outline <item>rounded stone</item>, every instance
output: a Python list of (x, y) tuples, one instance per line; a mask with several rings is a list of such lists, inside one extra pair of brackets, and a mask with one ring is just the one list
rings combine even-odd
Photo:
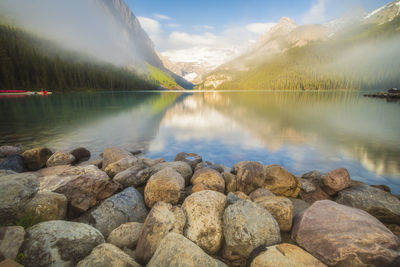
[(107, 239), (107, 242), (112, 244), (122, 249), (123, 248), (128, 248), (133, 249), (136, 247), (139, 237), (140, 232), (143, 226), (143, 223), (133, 222), (129, 222), (119, 226), (110, 233)]
[(266, 181), (265, 188), (269, 190), (276, 195), (280, 196), (291, 197), (296, 198), (300, 192), (301, 186), (299, 179), (289, 172), (286, 169), (279, 165), (269, 165), (265, 167), (265, 175)]
[(46, 166), (48, 167), (52, 167), (62, 165), (67, 165), (71, 164), (75, 161), (75, 157), (71, 154), (64, 152), (55, 152), (47, 161)]
[(51, 156), (53, 154), (51, 150), (47, 148), (39, 147), (41, 148), (36, 148), (25, 151), (22, 155), (27, 165), (28, 170), (35, 171), (40, 169), (46, 166), (47, 161)]
[(192, 193), (198, 192), (204, 190), (213, 190), (222, 193), (224, 193), (225, 189), (225, 182), (221, 174), (213, 169), (204, 168), (195, 172), (191, 179), (191, 182), (193, 186), (192, 189)]

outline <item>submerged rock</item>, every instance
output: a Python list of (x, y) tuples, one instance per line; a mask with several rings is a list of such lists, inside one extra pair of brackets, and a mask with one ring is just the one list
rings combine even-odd
[(40, 223), (28, 229), (21, 251), (24, 255), (23, 264), (26, 266), (73, 266), (78, 262), (88, 255), (89, 255), (93, 248), (104, 242), (104, 238), (100, 232), (89, 225), (80, 223), (64, 221), (50, 221)]
[(222, 219), (227, 200), (225, 195), (216, 191), (206, 190), (191, 194), (188, 198), (186, 198), (182, 206), (182, 208), (186, 216), (187, 222), (184, 232), (185, 237), (186, 237), (210, 254), (218, 252), (221, 247), (223, 238), (223, 224)]
[(400, 240), (392, 233), (380, 222), (376, 218), (361, 210), (341, 205), (329, 200), (316, 201), (310, 208), (309, 208), (296, 218), (292, 232), (292, 237), (298, 244), (324, 263), (328, 265), (349, 266), (388, 266), (394, 259), (400, 255)]
[(18, 155), (12, 155), (10, 156), (9, 156), (4, 159), (0, 160), (0, 169), (3, 170), (10, 170), (19, 173), (25, 172), (27, 170), (24, 158), (22, 156)]
[(56, 152), (47, 160), (46, 165), (48, 167), (52, 167), (60, 165), (67, 165), (71, 164), (75, 161), (75, 157), (71, 154), (64, 152)]
[(226, 192), (225, 191), (225, 182), (221, 174), (215, 170), (206, 168), (203, 168), (195, 172), (191, 179), (191, 182), (193, 186), (192, 189), (192, 193), (198, 192), (204, 190), (213, 190), (222, 193)]
[(22, 155), (23, 159), (24, 158), (27, 165), (28, 170), (33, 171), (34, 171), (38, 170), (46, 166), (47, 160), (51, 157), (53, 153), (50, 149), (41, 147), (40, 148), (36, 148), (25, 151)]

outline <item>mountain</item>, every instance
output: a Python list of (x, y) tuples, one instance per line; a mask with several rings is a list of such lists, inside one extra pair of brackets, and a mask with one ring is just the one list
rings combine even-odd
[(277, 25), (268, 32), (260, 37), (258, 41), (243, 54), (237, 58), (221, 66), (207, 75), (203, 82), (198, 88), (203, 89), (299, 89), (303, 90), (312, 89), (351, 89), (389, 87), (398, 86), (400, 82), (400, 63), (397, 59), (400, 52), (400, 18), (399, 14), (400, 0), (396, 0), (369, 14), (358, 13), (331, 22), (325, 25), (306, 25), (298, 26), (290, 18), (282, 18)]

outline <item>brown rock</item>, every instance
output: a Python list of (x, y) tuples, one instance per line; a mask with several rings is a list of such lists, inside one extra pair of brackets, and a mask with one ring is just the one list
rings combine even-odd
[(264, 167), (265, 166), (258, 162), (243, 161), (238, 163), (233, 166), (233, 170), (237, 177), (237, 190), (246, 193), (244, 194), (249, 194), (256, 189), (265, 186), (266, 180), (265, 181)]
[[(119, 173), (133, 166), (139, 162), (139, 159), (136, 157), (132, 156), (128, 156), (128, 157), (123, 158), (113, 163), (108, 164), (104, 171), (105, 171), (110, 178), (112, 178)], [(144, 164), (140, 162), (142, 166)]]
[(62, 194), (47, 191), (43, 191), (37, 193), (33, 199), (32, 199), (25, 205), (24, 210), (21, 215), (24, 216), (28, 215), (41, 221), (60, 220), (65, 220), (67, 213), (67, 207), (68, 201), (66, 197)]
[(228, 194), (229, 192), (233, 192), (237, 191), (237, 179), (236, 175), (233, 174), (229, 172), (224, 172), (223, 171), (222, 176), (225, 182), (225, 193)]
[(155, 203), (159, 201), (163, 201), (174, 205), (178, 203), (181, 193), (185, 188), (185, 182), (181, 175), (177, 172), (171, 168), (165, 168), (153, 175), (151, 177), (147, 183), (144, 192), (144, 196), (147, 207), (152, 208)]
[(64, 152), (58, 151), (60, 152), (56, 152), (47, 160), (46, 165), (48, 167), (52, 167), (62, 165), (67, 165), (71, 164), (75, 161), (75, 157), (71, 154)]
[(190, 153), (180, 152), (182, 153), (178, 153), (175, 158), (174, 161), (180, 161), (188, 163), (191, 167), (193, 171), (198, 163), (202, 162), (202, 160), (201, 156), (195, 153)]
[(252, 201), (253, 201), (258, 198), (266, 196), (275, 196), (275, 194), (268, 190), (264, 188), (259, 188), (255, 190), (249, 195), (249, 196)]
[(71, 167), (70, 165), (58, 165), (60, 166), (49, 167), (41, 169), (36, 172), (37, 173), (39, 177), (50, 176), (59, 175)]
[(168, 233), (173, 232), (179, 234), (183, 234), (183, 229), (185, 225), (186, 219), (184, 213), (180, 207), (173, 207), (171, 204), (163, 202), (157, 202), (153, 207), (146, 219), (143, 225), (142, 229), (140, 233), (136, 250), (136, 260), (141, 263), (145, 264), (149, 261), (155, 252), (158, 246), (162, 240)]
[(28, 169), (32, 171), (35, 171), (40, 169), (44, 167), (45, 166), (47, 161), (51, 156), (53, 154), (52, 151), (47, 148), (39, 147), (41, 148), (36, 148), (29, 150), (25, 151), (22, 155), (25, 160)]
[(165, 163), (165, 160), (161, 158), (153, 160), (151, 159), (145, 158), (143, 158), (141, 159), (144, 164), (148, 167), (152, 167), (160, 163)]
[(265, 167), (266, 183), (265, 188), (269, 190), (276, 195), (280, 196), (291, 197), (296, 198), (300, 192), (301, 186), (299, 179), (285, 169), (281, 166), (277, 165), (269, 165)]
[(77, 163), (89, 160), (91, 156), (91, 155), (90, 151), (85, 148), (81, 147), (80, 147), (71, 151), (70, 154), (72, 154), (75, 158), (75, 163)]
[(300, 198), (308, 203), (312, 204), (317, 201), (322, 200), (331, 200), (331, 197), (324, 191), (318, 186), (319, 187), (316, 187), (315, 191), (310, 192), (306, 192), (302, 190), (299, 192), (299, 196)]
[[(173, 162), (169, 162), (161, 163), (157, 164), (152, 167), (149, 168), (148, 177), (149, 177), (154, 174), (163, 169), (167, 168), (171, 168), (177, 172), (183, 177), (185, 182), (185, 186), (188, 186), (190, 183), (190, 178), (192, 177), (193, 173), (193, 172), (189, 164), (185, 162), (179, 161), (175, 161)], [(146, 169), (142, 171), (146, 173)]]
[(395, 258), (399, 256), (400, 240), (395, 236), (380, 222), (376, 218), (361, 210), (349, 207), (327, 200), (323, 200), (316, 202), (300, 216), (296, 218), (292, 232), (292, 236), (300, 246), (327, 265), (348, 266), (388, 266)]
[(333, 195), (342, 190), (347, 188), (351, 186), (351, 181), (350, 176), (348, 172), (345, 168), (340, 168), (332, 171), (323, 176), (322, 181), (322, 186), (325, 192), (332, 196)]
[(205, 190), (211, 190), (219, 192), (224, 193), (225, 189), (225, 182), (221, 174), (218, 172), (212, 169), (203, 168), (195, 172), (192, 178), (191, 177), (191, 182), (193, 186), (192, 189), (192, 193), (193, 193)]
[(321, 262), (310, 254), (305, 251), (297, 246), (290, 244), (283, 243), (275, 246), (267, 247), (266, 251), (263, 252), (256, 257), (251, 263), (250, 267), (295, 267), (322, 267), (327, 266)]
[(270, 212), (273, 217), (275, 218), (279, 225), (280, 231), (290, 231), (292, 227), (293, 213), (293, 204), (288, 198), (276, 196), (266, 196), (255, 199), (254, 202), (261, 205)]
[(140, 232), (143, 226), (143, 223), (135, 222), (129, 222), (119, 226), (110, 233), (107, 239), (107, 242), (112, 244), (122, 249), (125, 248), (134, 249), (136, 246), (139, 238)]
[(23, 265), (21, 265), (18, 263), (10, 259), (6, 259), (0, 262), (0, 267), (23, 267)]
[(126, 150), (114, 147), (112, 147), (104, 150), (103, 155), (103, 162), (102, 167), (104, 171), (108, 166), (110, 164), (118, 161), (123, 158), (132, 156), (132, 154)]

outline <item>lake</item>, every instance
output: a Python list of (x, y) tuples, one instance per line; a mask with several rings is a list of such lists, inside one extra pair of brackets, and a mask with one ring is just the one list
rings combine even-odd
[(26, 148), (46, 146), (54, 150), (69, 150), (82, 146), (91, 150), (93, 160), (106, 148), (112, 146), (123, 147), (131, 151), (142, 150), (147, 157), (154, 158), (162, 157), (170, 162), (179, 151), (199, 153), (203, 159), (231, 167), (234, 163), (245, 160), (258, 161), (264, 164), (280, 164), (296, 175), (315, 170), (326, 172), (339, 167), (347, 167), (353, 179), (363, 181), (369, 184), (388, 184), (394, 193), (400, 193), (400, 102), (388, 102), (382, 99), (364, 98), (360, 92), (337, 91), (329, 92), (257, 91), (219, 92), (120, 92), (56, 94), (48, 97), (35, 96), (0, 100), (0, 145), (22, 144)]

